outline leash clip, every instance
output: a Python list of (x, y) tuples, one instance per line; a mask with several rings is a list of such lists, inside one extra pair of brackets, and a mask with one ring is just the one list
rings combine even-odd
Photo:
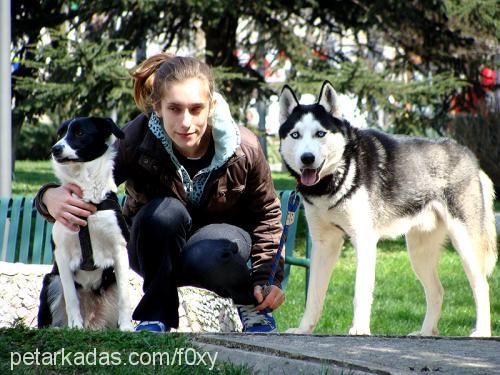
[(287, 226), (292, 225), (295, 219), (295, 214), (300, 204), (300, 197), (295, 189), (290, 195), (288, 203), (288, 211), (286, 220), (286, 224)]
[(267, 285), (262, 286), (262, 290), (261, 291), (263, 298), (264, 301), (269, 294), (270, 294), (271, 290), (271, 285), (269, 284), (265, 284)]

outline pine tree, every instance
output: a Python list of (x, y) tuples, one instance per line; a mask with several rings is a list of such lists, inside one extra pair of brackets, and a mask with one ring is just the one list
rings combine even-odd
[[(478, 68), (484, 64), (493, 67), (499, 39), (498, 12), (495, 0), (477, 0), (465, 2), (457, 0), (341, 0), (259, 1), (225, 0), (210, 1), (200, 0), (117, 0), (105, 2), (95, 0), (38, 2), (33, 0), (13, 3), (14, 54), (21, 59), (22, 67), (14, 73), (15, 124), (31, 121), (36, 114), (49, 113), (58, 122), (61, 116), (94, 114), (107, 115), (118, 105), (119, 123), (130, 119), (136, 112), (130, 93), (130, 82), (123, 64), (125, 60), (140, 59), (149, 41), (154, 40), (165, 49), (196, 48), (194, 41), (200, 34), (204, 35), (205, 49), (195, 53), (215, 67), (219, 89), (227, 96), (236, 117), (256, 87), (264, 97), (280, 91), (280, 85), (268, 85), (264, 79), (263, 58), (271, 51), (276, 58), (276, 67), (283, 66), (288, 58), (293, 64), (287, 82), (299, 91), (316, 93), (323, 80), (329, 79), (340, 93), (351, 92), (357, 95), (363, 110), (372, 112), (375, 124), (375, 109), (383, 108), (388, 116), (393, 131), (407, 133), (446, 134), (451, 106), (459, 93), (469, 89), (480, 94), (482, 89)], [(235, 55), (235, 49), (248, 51), (252, 62), (242, 67)], [(49, 46), (41, 44), (42, 36), (49, 32), (53, 40)], [(384, 45), (393, 51), (393, 56), (388, 58)], [(347, 35), (351, 41), (348, 47), (345, 42)]]

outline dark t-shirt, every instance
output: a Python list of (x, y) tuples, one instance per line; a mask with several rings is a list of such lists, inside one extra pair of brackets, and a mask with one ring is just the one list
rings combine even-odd
[(177, 159), (181, 165), (185, 168), (189, 175), (191, 179), (201, 170), (209, 166), (212, 160), (215, 152), (214, 142), (212, 138), (206, 153), (202, 157), (198, 158), (189, 158), (184, 156), (173, 146), (174, 153)]

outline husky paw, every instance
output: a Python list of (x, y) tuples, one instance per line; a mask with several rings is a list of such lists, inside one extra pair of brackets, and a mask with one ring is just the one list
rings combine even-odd
[(308, 334), (311, 333), (306, 330), (302, 329), (298, 327), (296, 328), (290, 328), (285, 331), (285, 333), (296, 334)]
[(491, 332), (488, 330), (480, 330), (474, 329), (471, 334), (470, 337), (491, 337)]
[(371, 335), (370, 329), (368, 328), (356, 327), (354, 326), (350, 328), (348, 334), (351, 335)]
[(438, 336), (439, 334), (438, 330), (437, 329), (433, 329), (431, 332), (419, 331), (412, 332), (407, 335), (408, 336), (417, 336), (421, 337), (430, 336)]

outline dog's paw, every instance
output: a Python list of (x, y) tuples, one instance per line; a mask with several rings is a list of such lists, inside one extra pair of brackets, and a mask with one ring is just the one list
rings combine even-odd
[(433, 331), (417, 331), (409, 333), (407, 336), (419, 337), (432, 336), (438, 336), (439, 334), (438, 330), (436, 329), (431, 330)]
[(122, 331), (132, 331), (134, 330), (134, 326), (133, 325), (130, 321), (126, 323), (119, 324), (119, 329)]
[(482, 337), (491, 337), (491, 334), (490, 330), (480, 330), (474, 329), (471, 334), (470, 337), (475, 337), (479, 338)]
[(290, 328), (285, 331), (285, 333), (294, 334), (308, 334), (311, 333), (305, 330), (299, 327), (295, 328)]
[(412, 332), (406, 335), (408, 336), (415, 337), (422, 336), (422, 333), (419, 331), (416, 331)]
[(368, 328), (356, 327), (354, 326), (350, 328), (348, 334), (351, 335), (371, 335), (370, 329)]
[(68, 327), (71, 328), (82, 329), (84, 328), (83, 324), (83, 320), (81, 318), (75, 317), (77, 318), (71, 318), (73, 319), (68, 318)]

